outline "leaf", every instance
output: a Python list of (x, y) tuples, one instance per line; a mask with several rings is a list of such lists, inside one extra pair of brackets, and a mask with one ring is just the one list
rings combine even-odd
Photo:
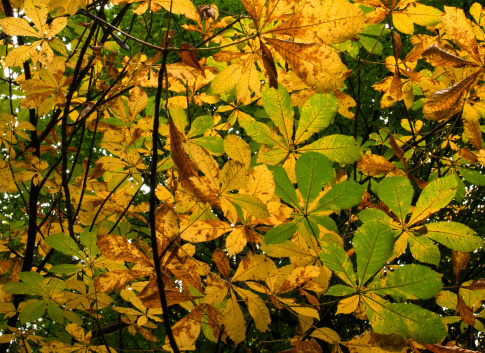
[[(282, 57), (301, 79), (305, 81), (310, 87), (315, 87), (319, 92), (326, 93), (342, 87), (347, 69), (333, 48), (314, 44), (295, 42), (265, 37), (265, 41), (269, 43), (276, 52)], [(325, 57), (325, 63), (320, 59)]]
[(460, 48), (468, 52), (477, 63), (481, 63), (481, 60), (478, 48), (478, 44), (472, 27), (469, 21), (466, 17), (462, 9), (457, 9), (459, 8), (445, 6), (445, 12), (441, 17), (441, 22), (445, 32)]
[(16, 48), (9, 52), (7, 57), (5, 59), (5, 65), (9, 67), (13, 67), (20, 66), (26, 61), (32, 57), (37, 51), (38, 46), (42, 44), (42, 40), (40, 40), (32, 43), (33, 44), (20, 46)]
[(314, 94), (306, 101), (301, 110), (300, 117), (294, 140), (296, 145), (306, 141), (314, 134), (323, 130), (331, 124), (337, 112), (339, 105), (338, 101), (333, 94)]
[(400, 266), (394, 271), (388, 274), (382, 281), (377, 280), (369, 286), (376, 293), (382, 295), (390, 295), (398, 297), (403, 297), (409, 299), (429, 299), (434, 297), (441, 289), (443, 285), (441, 281), (441, 274), (438, 273), (425, 266), (414, 264)]
[(224, 150), (229, 157), (241, 163), (248, 168), (250, 163), (251, 157), (251, 152), (248, 144), (243, 140), (239, 137), (235, 135), (228, 135), (224, 140)]
[(24, 324), (36, 321), (42, 317), (46, 310), (47, 302), (44, 300), (33, 300), (24, 307), (21, 312), (19, 317), (21, 322)]
[(321, 328), (316, 328), (311, 334), (312, 337), (315, 337), (324, 341), (331, 344), (338, 344), (341, 340), (341, 339), (337, 332), (327, 327), (319, 327)]
[(37, 31), (32, 27), (29, 24), (25, 19), (11, 17), (7, 17), (0, 20), (0, 26), (5, 33), (10, 36), (32, 36), (38, 38), (44, 37)]
[(85, 255), (81, 252), (79, 247), (74, 240), (67, 235), (63, 233), (57, 233), (51, 235), (47, 237), (45, 241), (53, 248), (67, 255), (69, 255), (84, 258), (85, 260)]
[(460, 172), (467, 181), (475, 185), (480, 186), (485, 186), (485, 175), (484, 175), (478, 171), (463, 168), (459, 168)]
[(98, 238), (97, 245), (104, 256), (110, 259), (115, 260), (122, 260), (127, 262), (131, 262), (143, 265), (152, 268), (153, 266), (152, 262), (134, 245), (130, 243), (127, 239), (120, 236), (112, 235), (108, 234), (108, 235), (99, 236)]
[(394, 165), (388, 161), (383, 157), (378, 155), (368, 154), (364, 154), (359, 160), (357, 164), (358, 167), (361, 171), (363, 173), (370, 176), (375, 176), (387, 173), (395, 169)]
[(467, 252), (471, 252), (483, 246), (483, 240), (481, 237), (474, 235), (477, 233), (467, 226), (463, 224), (455, 222), (437, 222), (428, 224), (426, 226), (427, 231), (426, 236), (431, 239), (440, 243), (453, 250)]
[(95, 286), (98, 291), (103, 293), (107, 293), (115, 289), (122, 289), (128, 282), (140, 277), (152, 275), (153, 270), (148, 271), (126, 270), (115, 270), (103, 274), (99, 277), (95, 279)]
[(322, 252), (320, 252), (320, 257), (324, 265), (330, 269), (343, 280), (347, 284), (354, 288), (356, 287), (356, 279), (352, 264), (346, 252), (340, 247), (332, 243), (326, 243), (322, 245)]
[(275, 64), (274, 59), (271, 52), (260, 38), (260, 41), (259, 41), (262, 52), (261, 51), (263, 61), (263, 65), (269, 78), (269, 87), (272, 88), (278, 89), (278, 81), (276, 65)]
[(423, 106), (423, 112), (425, 117), (431, 120), (437, 120), (437, 121), (445, 119), (457, 113), (462, 109), (462, 105), (460, 101), (464, 94), (465, 94), (470, 90), (481, 71), (476, 71), (476, 72), (451, 87), (437, 91), (427, 98)]
[(264, 240), (265, 244), (268, 245), (277, 244), (281, 244), (287, 241), (292, 238), (299, 228), (299, 224), (294, 222), (283, 224), (276, 227), (271, 228), (266, 234)]
[(469, 325), (474, 326), (476, 320), (472, 309), (467, 305), (459, 294), (457, 294), (457, 305), (456, 310), (457, 314), (459, 314), (463, 321), (465, 323)]
[(351, 353), (383, 353), (394, 352), (405, 353), (407, 350), (407, 343), (401, 336), (394, 334), (380, 334), (373, 331), (367, 331), (362, 334), (353, 338), (349, 342), (342, 343), (347, 347)]
[(393, 304), (376, 297), (370, 298), (364, 295), (364, 301), (368, 317), (374, 331), (381, 334), (396, 334), (401, 336), (406, 339), (410, 338), (423, 344), (440, 341), (447, 335), (446, 328), (438, 315), (432, 312), (413, 304), (403, 304), (399, 303)]
[(236, 344), (237, 344), (243, 341), (246, 335), (246, 328), (243, 314), (240, 308), (234, 293), (231, 288), (230, 293), (230, 298), (228, 299), (226, 308), (224, 312), (224, 321), (223, 319), (225, 329), (229, 337)]
[(306, 205), (305, 206), (308, 210), (308, 205), (314, 201), (324, 186), (333, 182), (335, 177), (334, 175), (334, 171), (330, 162), (321, 154), (313, 152), (307, 152), (296, 161), (295, 172), (300, 192)]
[(263, 105), (270, 118), (288, 143), (292, 140), (293, 132), (293, 127), (294, 111), (291, 102), (290, 96), (287, 90), (282, 86), (277, 89), (271, 88), (264, 90), (262, 97)]
[(362, 197), (364, 191), (362, 186), (352, 180), (348, 180), (337, 184), (320, 199), (313, 212), (334, 211), (351, 208), (359, 203)]
[(179, 51), (179, 55), (183, 62), (188, 65), (197, 69), (202, 72), (204, 71), (197, 58), (196, 55), (195, 51), (191, 50), (190, 49), (196, 49), (193, 47), (188, 43), (185, 42), (181, 44), (180, 49), (188, 49), (190, 50), (184, 51)]
[(260, 296), (248, 290), (240, 288), (234, 287), (234, 289), (245, 301), (249, 312), (254, 321), (256, 327), (260, 332), (264, 332), (268, 330), (268, 327), (271, 322), (270, 313)]
[(432, 182), (426, 187), (424, 189), (417, 202), (414, 210), (408, 223), (409, 225), (418, 223), (428, 218), (428, 217), (442, 208), (446, 207), (456, 194), (457, 188), (457, 184), (456, 179), (452, 176), (448, 176), (436, 180)]
[(429, 343), (427, 346), (426, 344), (426, 349), (430, 350), (431, 352), (438, 353), (479, 353), (476, 351), (474, 351), (466, 349), (461, 348), (457, 346), (442, 346), (434, 344), (430, 345)]
[(339, 163), (340, 164), (348, 164), (353, 163), (361, 157), (362, 152), (354, 138), (350, 136), (340, 135), (329, 135), (331, 136), (326, 136), (310, 144), (300, 148), (300, 151), (313, 151), (321, 153), (327, 157), (330, 161)]
[(452, 67), (457, 68), (463, 67), (468, 65), (473, 66), (478, 66), (478, 64), (472, 61), (466, 60), (452, 54), (440, 48), (434, 44), (430, 45), (424, 52), (423, 50), (422, 56), (425, 57), (428, 62), (434, 66)]
[(359, 286), (363, 287), (370, 278), (376, 274), (392, 255), (394, 247), (394, 236), (390, 227), (386, 224), (375, 222), (370, 223), (366, 223), (361, 227), (355, 236), (353, 241), (355, 252), (357, 255), (357, 276), (359, 280)]
[(217, 238), (224, 234), (233, 230), (233, 227), (229, 224), (225, 222), (216, 220), (199, 220), (194, 222), (181, 225), (181, 235), (182, 239), (192, 242), (203, 242), (212, 240)]
[(337, 310), (336, 314), (349, 314), (357, 310), (360, 301), (360, 297), (359, 295), (356, 295), (343, 299), (338, 302)]
[(410, 236), (408, 239), (410, 249), (414, 257), (418, 260), (422, 262), (429, 263), (438, 266), (440, 262), (440, 252), (438, 248), (431, 240), (424, 236)]
[(281, 198), (285, 202), (291, 205), (298, 207), (299, 204), (297, 195), (295, 190), (287, 174), (283, 168), (278, 166), (279, 167), (272, 167), (269, 169), (273, 171), (273, 177), (275, 185), (275, 194)]
[(459, 278), (460, 272), (466, 268), (470, 258), (470, 253), (466, 252), (454, 251), (452, 251), (452, 255), (453, 271), (455, 275), (455, 284), (457, 284), (459, 280)]
[[(200, 333), (201, 327), (202, 310), (200, 306), (196, 306), (188, 315), (181, 319), (176, 323), (172, 327), (172, 332), (178, 347), (182, 350), (190, 349), (194, 344)], [(166, 337), (165, 343), (165, 347), (169, 347), (168, 337)]]
[(411, 205), (414, 190), (411, 185), (408, 178), (400, 177), (389, 177), (384, 179), (378, 184), (374, 188), (379, 197), (399, 219), (404, 225), (405, 219)]
[(265, 204), (255, 196), (250, 195), (238, 194), (226, 194), (225, 197), (238, 205), (249, 213), (253, 216), (259, 219), (265, 219), (271, 216), (270, 215)]

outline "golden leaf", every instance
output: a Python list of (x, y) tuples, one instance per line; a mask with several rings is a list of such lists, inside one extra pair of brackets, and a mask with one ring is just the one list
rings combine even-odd
[(201, 242), (210, 241), (217, 238), (222, 235), (234, 229), (230, 224), (225, 222), (217, 220), (199, 220), (192, 223), (188, 223), (184, 222), (180, 225), (181, 231), (181, 235), (182, 239), (192, 242)]
[(343, 314), (349, 314), (357, 310), (359, 304), (360, 298), (357, 294), (348, 298), (343, 299), (338, 302), (337, 310), (336, 314), (342, 313)]
[(242, 139), (236, 135), (230, 134), (224, 140), (224, 150), (229, 157), (243, 164), (248, 168), (251, 160), (251, 151), (248, 144)]
[(265, 38), (265, 41), (269, 43), (278, 54), (282, 57), (301, 79), (303, 79), (310, 87), (314, 87), (320, 92), (329, 92), (339, 88), (343, 85), (347, 72), (347, 68), (341, 61), (337, 53), (333, 48), (323, 45), (295, 42), (269, 38)]
[(327, 327), (322, 327), (320, 328), (316, 328), (311, 334), (312, 337), (315, 337), (324, 341), (328, 343), (336, 345), (337, 344), (341, 341), (341, 339), (337, 332)]
[(127, 239), (117, 235), (107, 234), (108, 235), (99, 236), (97, 241), (97, 245), (104, 256), (109, 259), (116, 260), (120, 260), (140, 264), (149, 267), (153, 268), (153, 263), (134, 245), (130, 243)]
[(463, 10), (458, 8), (445, 6), (445, 12), (441, 17), (442, 26), (447, 35), (462, 49), (468, 52), (477, 63), (481, 63), (481, 56), (479, 52), (478, 45), (474, 32), (469, 20), (467, 19)]
[(427, 61), (432, 65), (437, 67), (438, 66), (458, 68), (468, 65), (473, 66), (480, 66), (476, 63), (468, 60), (463, 59), (448, 52), (440, 48), (437, 45), (433, 44), (429, 47), (423, 51), (422, 56), (426, 58)]
[(142, 271), (134, 270), (117, 270), (108, 272), (103, 274), (99, 277), (95, 279), (95, 285), (96, 289), (100, 292), (105, 293), (109, 292), (115, 289), (119, 289), (124, 288), (125, 284), (133, 280), (144, 276), (148, 276), (153, 274), (153, 269), (148, 271), (146, 270)]
[(385, 158), (381, 156), (372, 154), (366, 154), (361, 157), (357, 163), (358, 168), (366, 175), (374, 176), (383, 174), (387, 173), (391, 171), (396, 167)]
[(249, 313), (254, 320), (256, 328), (261, 332), (264, 332), (268, 330), (268, 327), (271, 322), (270, 314), (268, 309), (263, 301), (259, 295), (252, 292), (251, 291), (236, 287), (234, 289), (245, 301), (247, 305)]
[[(200, 333), (201, 328), (201, 324), (202, 310), (200, 306), (197, 306), (185, 317), (180, 320), (172, 327), (172, 331), (177, 345), (180, 350), (189, 350), (194, 344)], [(169, 342), (167, 336), (165, 343), (164, 349), (171, 350)]]
[(342, 343), (347, 347), (351, 353), (389, 353), (387, 352), (404, 353), (407, 351), (407, 343), (401, 336), (394, 334), (380, 334), (373, 331), (367, 331), (362, 334), (353, 338), (349, 342)]
[(224, 312), (224, 317), (223, 321), (225, 329), (229, 337), (236, 344), (237, 344), (243, 341), (246, 335), (245, 331), (246, 331), (244, 316), (240, 308), (235, 295), (231, 289), (230, 292), (230, 298), (228, 299), (226, 308)]
[(39, 38), (43, 38), (43, 35), (30, 26), (28, 22), (24, 19), (17, 18), (11, 17), (7, 17), (0, 20), (0, 26), (2, 29), (2, 31), (11, 36), (31, 36)]
[(469, 141), (475, 148), (480, 149), (482, 148), (482, 133), (480, 128), (480, 124), (478, 121), (474, 120), (464, 120), (463, 122), (465, 134)]
[(426, 118), (433, 120), (443, 120), (457, 113), (462, 109), (462, 105), (460, 101), (464, 94), (465, 94), (470, 90), (481, 71), (478, 71), (453, 86), (436, 92), (426, 99), (423, 108), (423, 112)]

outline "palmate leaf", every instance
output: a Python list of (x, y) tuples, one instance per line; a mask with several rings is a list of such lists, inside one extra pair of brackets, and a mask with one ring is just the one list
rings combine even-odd
[(320, 252), (320, 257), (324, 265), (330, 269), (337, 275), (346, 283), (351, 287), (356, 288), (356, 277), (354, 272), (352, 263), (345, 250), (335, 244), (331, 243), (326, 243), (328, 244), (323, 244), (322, 252)]
[(447, 335), (446, 327), (443, 323), (438, 315), (432, 312), (413, 304), (390, 303), (375, 295), (364, 295), (363, 300), (370, 323), (375, 332), (383, 334), (398, 334), (406, 339), (410, 338), (424, 344), (439, 342)]
[(374, 189), (379, 197), (399, 219), (401, 223), (405, 223), (405, 219), (411, 205), (414, 190), (411, 185), (409, 179), (402, 177), (389, 177), (381, 181)]
[(360, 227), (353, 240), (355, 252), (357, 256), (357, 275), (360, 287), (364, 286), (367, 281), (378, 272), (391, 256), (393, 252), (394, 244), (394, 236), (390, 227), (386, 224), (375, 222), (367, 223)]

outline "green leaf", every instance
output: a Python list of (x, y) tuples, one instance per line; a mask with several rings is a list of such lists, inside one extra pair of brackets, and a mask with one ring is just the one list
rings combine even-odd
[(409, 179), (402, 177), (388, 177), (390, 178), (385, 178), (376, 186), (374, 188), (378, 196), (400, 220), (404, 225), (406, 216), (410, 208), (414, 191)]
[(330, 269), (346, 283), (352, 287), (355, 288), (356, 279), (352, 263), (350, 259), (344, 249), (335, 244), (331, 243), (323, 243), (322, 246), (322, 250), (320, 253), (320, 257), (324, 265)]
[(265, 144), (271, 146), (278, 146), (283, 149), (287, 149), (287, 144), (283, 138), (279, 135), (275, 133), (265, 124), (258, 122), (253, 118), (248, 119), (238, 119), (239, 123), (246, 132), (249, 135), (257, 142), (261, 144)]
[(455, 222), (438, 222), (425, 225), (427, 230), (426, 236), (431, 239), (444, 245), (453, 250), (465, 252), (471, 252), (483, 246), (484, 243), (482, 238), (475, 235), (477, 233), (467, 226), (463, 224)]
[(204, 115), (206, 116), (202, 116), (198, 117), (192, 122), (189, 133), (188, 132), (187, 137), (191, 137), (196, 136), (203, 134), (207, 131), (212, 129), (214, 126), (214, 119), (213, 117), (209, 115)]
[(216, 136), (200, 136), (202, 137), (195, 138), (191, 140), (191, 142), (200, 146), (215, 154), (220, 154), (224, 153), (223, 142), (223, 141), (220, 137)]
[(28, 272), (22, 272), (19, 274), (19, 278), (26, 284), (35, 288), (40, 286), (43, 282), (44, 281), (44, 277), (39, 273), (37, 272), (32, 271)]
[(59, 306), (58, 304), (51, 300), (50, 301), (49, 299), (47, 308), (49, 317), (56, 322), (62, 324), (63, 320), (63, 311)]
[(377, 296), (368, 296), (364, 295), (363, 300), (365, 304), (370, 323), (375, 332), (383, 334), (398, 334), (406, 339), (410, 338), (420, 343), (425, 344), (440, 342), (447, 334), (446, 327), (442, 322), (439, 316), (432, 312), (413, 304), (390, 303)]
[(294, 140), (295, 145), (297, 145), (304, 142), (314, 134), (323, 130), (332, 122), (338, 110), (339, 103), (333, 94), (314, 94), (307, 100), (301, 109), (300, 118)]
[(294, 120), (294, 112), (290, 96), (288, 92), (283, 85), (279, 85), (278, 89), (272, 88), (267, 88), (263, 91), (262, 98), (263, 106), (265, 110), (286, 141), (292, 141)]
[(20, 282), (10, 282), (3, 285), (2, 288), (5, 292), (12, 294), (17, 294), (38, 295), (43, 295), (44, 293), (39, 287), (33, 288), (32, 285), (27, 285), (26, 283)]
[(447, 206), (449, 202), (453, 199), (457, 191), (458, 184), (454, 176), (448, 176), (436, 180), (432, 182), (427, 186), (425, 187), (418, 200), (408, 224), (409, 225), (425, 220), (434, 213)]
[(296, 232), (298, 230), (299, 224), (294, 222), (283, 224), (276, 227), (271, 228), (266, 234), (264, 238), (264, 241), (266, 245), (273, 244), (279, 244), (283, 243), (291, 238)]
[(352, 288), (348, 286), (338, 284), (329, 288), (325, 293), (325, 295), (340, 296), (346, 296), (355, 293), (355, 289)]
[(67, 235), (63, 233), (57, 233), (47, 237), (45, 240), (47, 244), (56, 250), (61, 252), (64, 254), (83, 258), (81, 259), (86, 259), (85, 254), (80, 251), (78, 244), (71, 238)]
[[(441, 274), (436, 272), (425, 266), (414, 264), (409, 264), (398, 268), (386, 276), (384, 280), (378, 279), (368, 287), (374, 292), (380, 295), (387, 295), (398, 296), (410, 299), (429, 299), (434, 297), (441, 289), (443, 285), (441, 281)], [(376, 288), (372, 288), (374, 284)]]
[(374, 208), (370, 208), (364, 210), (359, 213), (358, 214), (359, 219), (362, 223), (373, 222), (379, 222), (390, 225), (392, 221), (391, 217), (390, 217), (384, 212), (380, 210)]
[(60, 265), (55, 265), (50, 268), (49, 271), (54, 273), (63, 274), (71, 274), (76, 272), (82, 269), (84, 267), (81, 267), (75, 264), (58, 264)]
[(268, 168), (273, 171), (273, 178), (275, 185), (275, 194), (281, 198), (285, 202), (298, 208), (300, 208), (297, 195), (295, 189), (288, 176), (286, 172), (283, 168), (279, 166), (273, 167), (269, 166)]
[(232, 201), (237, 204), (243, 209), (245, 210), (253, 216), (259, 219), (265, 219), (270, 217), (266, 204), (265, 204), (258, 198), (256, 196), (244, 194), (225, 194), (225, 196)]
[(358, 160), (362, 156), (362, 151), (353, 137), (344, 135), (331, 135), (322, 138), (308, 145), (299, 149), (299, 151), (313, 151), (321, 153), (327, 157), (330, 161), (339, 163), (340, 164), (351, 164)]
[(305, 203), (305, 208), (308, 209), (308, 205), (314, 201), (321, 191), (324, 186), (334, 181), (335, 179), (335, 174), (331, 164), (326, 157), (321, 154), (313, 152), (309, 152), (304, 154), (296, 161), (295, 172), (299, 190)]
[(440, 252), (438, 248), (431, 240), (424, 236), (410, 236), (408, 239), (408, 243), (411, 251), (416, 260), (438, 266), (440, 261)]
[(91, 256), (95, 256), (99, 253), (99, 249), (96, 244), (97, 240), (97, 232), (91, 231), (93, 232), (85, 231), (84, 232), (80, 234), (80, 240), (82, 244), (86, 247), (88, 255)]
[(330, 211), (330, 210), (335, 211), (351, 208), (359, 203), (362, 197), (364, 192), (364, 187), (352, 180), (348, 180), (337, 184), (320, 199), (316, 207), (313, 211), (317, 212)]
[(24, 307), (19, 317), (21, 322), (24, 324), (26, 323), (35, 321), (41, 318), (44, 313), (45, 313), (46, 307), (47, 302), (44, 300), (36, 300), (32, 301)]
[(485, 186), (485, 175), (484, 175), (478, 171), (464, 168), (459, 168), (459, 170), (462, 175), (466, 180), (472, 184), (479, 186)]
[(390, 227), (382, 223), (374, 222), (366, 223), (360, 228), (355, 236), (353, 241), (355, 252), (357, 256), (357, 274), (360, 287), (364, 286), (367, 281), (378, 272), (391, 256), (394, 248), (394, 236)]

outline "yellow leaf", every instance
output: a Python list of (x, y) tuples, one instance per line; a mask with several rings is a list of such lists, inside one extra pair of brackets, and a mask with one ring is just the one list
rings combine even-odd
[(237, 344), (243, 341), (246, 335), (245, 333), (246, 329), (245, 323), (244, 316), (240, 308), (235, 295), (231, 289), (230, 294), (230, 298), (228, 299), (226, 308), (224, 312), (224, 318), (223, 320), (225, 329), (229, 337), (236, 344)]
[(219, 73), (216, 76), (213, 80), (211, 84), (212, 92), (214, 94), (223, 94), (227, 93), (234, 88), (241, 77), (244, 66), (245, 61), (240, 61), (225, 68)]
[(162, 6), (165, 10), (170, 11), (175, 14), (182, 14), (189, 18), (194, 18), (197, 16), (197, 12), (193, 4), (190, 0), (152, 0), (147, 2), (151, 2), (152, 10), (154, 12), (154, 6)]
[(38, 46), (42, 43), (42, 39), (38, 41), (36, 41), (29, 45), (24, 45), (14, 49), (10, 51), (5, 59), (5, 65), (9, 67), (21, 66), (23, 63), (33, 56), (36, 51)]
[(259, 165), (250, 170), (249, 175), (249, 180), (246, 187), (245, 187), (238, 191), (243, 194), (246, 194), (254, 196), (260, 199), (264, 203), (268, 203), (273, 197), (275, 188), (275, 184), (273, 180), (272, 172), (268, 169), (266, 165)]
[(316, 328), (311, 334), (312, 337), (315, 337), (324, 341), (331, 344), (338, 344), (341, 340), (341, 339), (337, 332), (327, 327), (324, 327), (320, 328)]
[[(441, 11), (433, 7), (424, 5), (418, 3), (414, 3), (409, 5), (405, 10), (393, 12), (393, 22), (395, 26), (400, 32), (412, 35), (414, 32), (414, 23), (423, 26), (430, 26), (438, 24), (441, 13)], [(401, 1), (398, 6), (403, 9), (406, 5)]]
[(63, 29), (67, 24), (68, 19), (65, 17), (59, 17), (54, 19), (50, 25), (48, 30), (45, 36), (45, 38), (49, 38), (53, 37)]
[(268, 326), (271, 322), (270, 314), (268, 309), (259, 295), (252, 292), (251, 291), (236, 287), (234, 289), (245, 301), (247, 305), (249, 313), (254, 320), (255, 326), (260, 332), (264, 332), (268, 330)]
[(347, 69), (334, 49), (325, 45), (309, 44), (269, 38), (265, 39), (273, 48), (282, 57), (301, 79), (307, 83), (310, 87), (314, 87), (320, 92), (330, 92), (343, 86)]
[(359, 304), (360, 298), (358, 295), (355, 295), (350, 297), (339, 301), (336, 314), (342, 313), (343, 314), (349, 314), (357, 310)]
[(242, 251), (246, 245), (247, 244), (247, 240), (244, 234), (245, 230), (244, 228), (238, 228), (234, 230), (227, 236), (226, 241), (226, 248), (230, 257)]
[(140, 264), (148, 267), (153, 268), (153, 264), (136, 246), (130, 243), (127, 239), (119, 236), (108, 234), (107, 235), (99, 236), (97, 241), (97, 245), (104, 256), (110, 259), (115, 260), (120, 260)]
[(445, 12), (441, 17), (442, 26), (447, 35), (462, 49), (468, 52), (477, 63), (481, 63), (481, 59), (476, 38), (470, 22), (466, 17), (462, 9), (445, 6)]
[(251, 253), (244, 257), (241, 261), (231, 281), (260, 281), (265, 280), (272, 271), (276, 269), (276, 266), (271, 259), (262, 254), (253, 254)]
[(95, 285), (96, 289), (100, 292), (105, 293), (109, 292), (115, 289), (120, 289), (124, 287), (126, 283), (140, 277), (148, 276), (153, 274), (153, 268), (149, 271), (125, 270), (117, 270), (108, 272), (103, 274), (99, 277), (95, 279)]
[(251, 152), (248, 144), (243, 139), (233, 134), (229, 134), (224, 140), (224, 150), (229, 157), (243, 164), (248, 168), (251, 160)]
[(36, 0), (26, 0), (24, 4), (25, 14), (34, 24), (42, 32), (47, 20), (48, 10), (46, 1)]
[(263, 0), (241, 0), (241, 1), (246, 9), (257, 28), (259, 29), (260, 22), (261, 16), (263, 12), (265, 3), (267, 1)]
[(85, 336), (84, 331), (81, 326), (77, 324), (70, 323), (66, 325), (65, 330), (76, 340), (80, 342), (84, 342), (85, 338)]
[(480, 128), (480, 124), (478, 121), (470, 120), (464, 120), (463, 122), (465, 134), (469, 141), (475, 148), (480, 149), (482, 148), (482, 133)]
[(129, 115), (132, 121), (133, 121), (138, 114), (147, 106), (148, 102), (148, 97), (146, 93), (140, 88), (139, 87), (135, 87), (130, 93), (129, 99), (128, 101)]
[[(200, 333), (201, 327), (202, 310), (200, 306), (195, 307), (188, 315), (180, 320), (172, 327), (172, 331), (177, 345), (180, 350), (187, 350), (191, 348), (194, 344)], [(170, 347), (170, 345), (167, 336), (165, 343), (164, 349)]]
[(29, 24), (25, 19), (16, 18), (12, 17), (7, 17), (0, 20), (0, 26), (4, 32), (8, 35), (13, 36), (31, 36), (39, 38), (43, 38), (42, 34), (41, 34), (32, 27)]
[(374, 176), (383, 174), (387, 173), (391, 171), (395, 168), (393, 164), (388, 161), (384, 157), (377, 155), (370, 154), (366, 154), (361, 157), (357, 163), (357, 165), (361, 172), (367, 175)]
[(224, 234), (232, 230), (231, 225), (225, 222), (216, 220), (199, 220), (192, 223), (184, 222), (180, 225), (181, 231), (181, 235), (182, 239), (192, 242), (202, 242), (209, 241), (215, 239)]
[(234, 190), (243, 188), (247, 185), (249, 180), (245, 165), (235, 160), (229, 160), (224, 166), (221, 171), (220, 175), (221, 185), (221, 192), (228, 192)]
[(368, 331), (360, 335), (355, 337), (351, 340), (342, 344), (346, 346), (351, 353), (389, 353), (387, 352), (404, 353), (407, 351), (407, 343), (401, 336), (394, 334), (380, 334), (373, 331)]

